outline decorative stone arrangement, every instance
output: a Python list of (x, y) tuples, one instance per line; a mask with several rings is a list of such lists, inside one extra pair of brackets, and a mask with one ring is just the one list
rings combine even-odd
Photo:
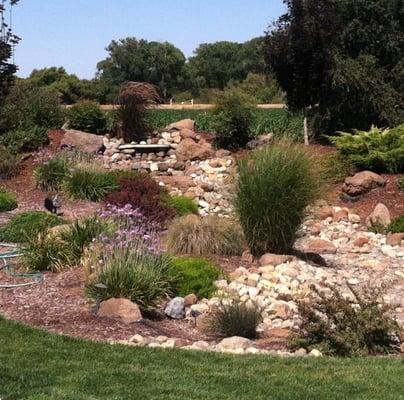
[[(263, 321), (259, 327), (259, 331), (263, 337), (279, 337), (285, 340), (291, 329), (298, 329), (301, 323), (296, 300), (307, 298), (313, 285), (320, 291), (328, 292), (330, 287), (337, 288), (344, 296), (355, 300), (348, 286), (361, 288), (370, 285), (384, 285), (385, 290), (383, 301), (393, 306), (394, 315), (401, 328), (404, 341), (404, 299), (402, 295), (404, 288), (404, 233), (399, 237), (387, 236), (366, 231), (363, 226), (358, 215), (350, 213), (347, 208), (333, 207), (324, 204), (312, 210), (311, 214), (302, 225), (296, 245), (296, 249), (320, 253), (331, 267), (314, 266), (293, 256), (285, 256), (266, 254), (259, 261), (258, 266), (248, 269), (241, 267), (230, 274), (230, 282), (223, 280), (215, 282), (218, 290), (216, 297), (198, 302), (194, 295), (174, 299), (167, 305), (166, 313), (169, 317), (178, 319), (185, 318), (197, 327), (203, 327), (204, 321), (210, 310), (221, 303), (235, 300), (258, 305), (262, 310)], [(180, 347), (188, 349), (228, 352), (239, 354), (267, 353), (289, 356), (322, 355), (317, 349), (309, 354), (302, 348), (295, 352), (262, 350), (255, 342), (242, 338), (233, 337), (217, 342), (198, 341), (194, 343), (180, 339), (161, 337), (143, 337), (136, 335), (123, 343), (136, 346), (163, 347)]]

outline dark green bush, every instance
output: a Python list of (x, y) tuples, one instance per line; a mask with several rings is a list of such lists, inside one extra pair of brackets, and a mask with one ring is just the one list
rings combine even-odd
[(248, 306), (244, 303), (238, 302), (234, 302), (229, 304), (221, 304), (218, 308), (214, 310), (209, 319), (207, 328), (211, 333), (221, 337), (229, 337), (238, 336), (250, 339), (255, 339), (257, 336), (257, 326), (262, 322), (261, 310), (256, 305), (252, 306)]
[(250, 104), (248, 99), (237, 92), (229, 90), (225, 92), (221, 98), (219, 98), (217, 105), (212, 115), (213, 119), (213, 128), (216, 134), (215, 141), (216, 146), (222, 148), (237, 149), (245, 146), (252, 138), (252, 127), (254, 120), (254, 106)]
[(189, 294), (195, 294), (200, 298), (209, 298), (216, 290), (214, 283), (217, 280), (223, 277), (223, 271), (217, 266), (202, 258), (177, 258), (172, 261), (170, 270), (173, 277), (175, 293), (181, 296), (185, 296)]
[(5, 189), (1, 188), (0, 189), (0, 212), (4, 212), (13, 210), (13, 209), (17, 208), (18, 204), (17, 203), (17, 199), (15, 194)]
[(23, 265), (29, 270), (36, 271), (44, 271), (59, 272), (73, 264), (73, 257), (71, 249), (68, 244), (62, 241), (57, 237), (41, 234), (36, 237), (30, 238), (27, 243), (26, 247), (24, 247)]
[(47, 134), (48, 130), (46, 128), (34, 126), (35, 127), (28, 127), (24, 128), (22, 127), (12, 131), (10, 131), (0, 136), (0, 143), (7, 147), (12, 153), (17, 154), (21, 153), (34, 151), (38, 149), (44, 145), (49, 143), (48, 135)]
[(30, 211), (16, 214), (7, 224), (0, 228), (0, 241), (18, 243), (25, 242), (29, 238), (33, 238), (47, 229), (51, 227), (63, 224), (63, 220), (55, 215), (40, 211)]
[(69, 175), (65, 179), (63, 183), (63, 189), (71, 198), (83, 200), (88, 200), (97, 202), (105, 198), (110, 193), (119, 188), (116, 176), (108, 172), (98, 170), (89, 168), (80, 168), (75, 170)]
[(82, 101), (75, 104), (68, 110), (67, 115), (69, 126), (70, 128), (92, 133), (96, 133), (96, 134), (105, 132), (107, 123), (107, 119), (105, 113), (101, 109), (98, 103), (91, 101)]
[(318, 349), (326, 354), (340, 356), (351, 356), (385, 354), (396, 352), (399, 348), (399, 329), (397, 323), (389, 316), (390, 308), (385, 304), (378, 301), (381, 294), (380, 290), (368, 289), (359, 294), (351, 288), (356, 306), (336, 289), (330, 288), (330, 295), (313, 288), (315, 293), (310, 300), (298, 302), (298, 307), (302, 320), (302, 327), (291, 336), (291, 345), (296, 348)]
[(404, 172), (404, 124), (391, 129), (384, 130), (373, 127), (369, 132), (357, 131), (353, 134), (349, 134), (329, 139), (335, 144), (340, 155), (361, 170), (369, 170), (379, 172), (399, 173)]
[(34, 170), (34, 177), (36, 184), (41, 190), (48, 191), (55, 191), (60, 190), (63, 181), (68, 174), (69, 170), (69, 166), (63, 159), (59, 158), (55, 158), (43, 163)]
[(164, 196), (163, 201), (169, 208), (173, 209), (177, 216), (183, 216), (189, 214), (198, 214), (198, 207), (194, 200), (191, 199), (184, 196)]
[(35, 126), (50, 129), (55, 129), (60, 128), (63, 124), (64, 118), (64, 114), (60, 105), (60, 101), (58, 96), (55, 92), (43, 87), (36, 87), (23, 83), (14, 86), (11, 90), (2, 108), (1, 114), (4, 130), (17, 130), (21, 128), (25, 129)]
[[(141, 251), (131, 251), (128, 249), (118, 248), (108, 254), (103, 255), (103, 265), (99, 267), (96, 274), (87, 285), (87, 293), (91, 298), (103, 300), (111, 298), (126, 298), (136, 303), (143, 310), (149, 310), (165, 297), (171, 294), (171, 290), (172, 284), (169, 272), (170, 258), (163, 254), (154, 254), (143, 249), (138, 249)], [(106, 289), (102, 289), (96, 286), (100, 283), (106, 285)]]
[(401, 215), (393, 220), (389, 226), (388, 229), (389, 232), (396, 233), (403, 233), (404, 231), (404, 215)]
[(321, 178), (313, 166), (313, 160), (304, 146), (282, 141), (253, 153), (239, 163), (239, 175), (236, 185), (235, 208), (238, 214), (240, 223), (251, 252), (255, 256), (260, 256), (267, 253), (289, 254), (295, 240), (297, 230), (303, 220), (306, 208), (312, 201), (316, 200), (321, 188)]
[(21, 161), (19, 156), (14, 154), (9, 150), (5, 147), (0, 145), (0, 180), (5, 179), (10, 179), (11, 177), (19, 174), (21, 167)]
[(234, 256), (241, 255), (244, 249), (244, 237), (241, 229), (238, 224), (226, 219), (213, 216), (200, 218), (195, 215), (188, 215), (175, 220), (170, 224), (167, 235), (167, 247), (169, 251), (175, 254), (208, 255), (213, 255)]

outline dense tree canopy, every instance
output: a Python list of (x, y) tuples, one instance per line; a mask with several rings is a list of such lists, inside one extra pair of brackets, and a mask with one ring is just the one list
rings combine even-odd
[(116, 86), (128, 81), (141, 81), (150, 83), (156, 85), (159, 89), (162, 96), (167, 98), (169, 91), (176, 87), (177, 81), (183, 70), (185, 62), (185, 57), (181, 51), (173, 45), (167, 42), (162, 43), (133, 38), (128, 38), (117, 41), (112, 41), (107, 48), (109, 55), (106, 59), (98, 63), (97, 67), (100, 79)]
[(372, 123), (382, 126), (393, 125), (403, 120), (403, 96), (404, 12), (404, 2), (400, 0), (325, 0), (320, 2), (316, 0), (284, 0), (289, 11), (279, 19), (272, 30), (268, 31), (264, 48), (266, 62), (272, 69), (282, 89), (286, 92), (288, 105), (293, 109), (304, 109), (311, 108), (312, 123), (315, 130), (321, 132), (333, 132), (339, 130), (356, 128), (368, 129)]

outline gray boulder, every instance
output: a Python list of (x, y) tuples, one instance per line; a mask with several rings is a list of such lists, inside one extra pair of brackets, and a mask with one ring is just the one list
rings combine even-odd
[(175, 297), (177, 298), (172, 299), (167, 305), (165, 309), (165, 314), (169, 317), (175, 319), (183, 319), (185, 316), (185, 302), (184, 298), (180, 297)]

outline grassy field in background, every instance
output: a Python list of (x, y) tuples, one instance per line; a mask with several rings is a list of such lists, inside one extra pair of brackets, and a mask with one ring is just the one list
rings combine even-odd
[(361, 359), (303, 358), (273, 358), (265, 356), (235, 356), (212, 353), (125, 347), (120, 345), (99, 344), (50, 334), (0, 318), (0, 399), (5, 400), (127, 400), (131, 399), (154, 400), (271, 400), (321, 399), (326, 400), (362, 399), (367, 400), (404, 400), (404, 359), (365, 358)]
[[(303, 134), (303, 117), (299, 114), (292, 114), (286, 110), (282, 109), (257, 109), (255, 112), (255, 120), (252, 128), (255, 135), (272, 132), (278, 137), (283, 137), (287, 136), (298, 140), (302, 140)], [(198, 129), (202, 131), (209, 132), (213, 131), (212, 123), (211, 110), (154, 110), (150, 112), (151, 122), (155, 128), (163, 128), (173, 122), (186, 118), (190, 118), (196, 121)]]

